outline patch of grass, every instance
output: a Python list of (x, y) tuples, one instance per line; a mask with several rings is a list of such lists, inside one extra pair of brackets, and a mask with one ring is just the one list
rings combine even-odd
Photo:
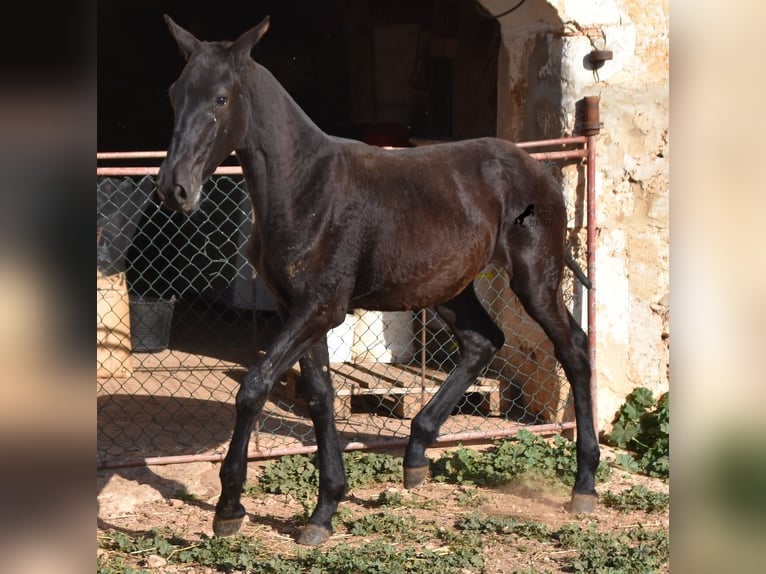
[(520, 521), (509, 517), (493, 516), (483, 515), (479, 513), (474, 513), (458, 521), (456, 527), (461, 530), (483, 534), (500, 534), (507, 535), (514, 534), (520, 537), (542, 541), (547, 540), (551, 535), (550, 531), (547, 526), (537, 522), (531, 521)]
[(134, 537), (118, 531), (111, 532), (100, 537), (99, 544), (100, 548), (118, 552), (100, 566), (99, 574), (122, 572), (128, 573), (139, 572), (132, 566), (125, 563), (127, 558), (131, 558), (137, 562), (137, 566), (141, 566), (147, 555), (157, 555), (172, 563), (193, 563), (203, 566), (215, 567), (219, 571), (245, 570), (254, 568), (267, 553), (267, 549), (258, 541), (239, 535), (229, 538), (208, 537), (204, 535), (199, 541), (191, 542), (184, 539), (167, 530), (154, 529), (148, 534)]
[[(592, 526), (585, 529), (575, 524), (567, 524), (554, 533), (546, 525), (532, 521), (519, 521), (513, 518), (488, 516), (475, 513), (458, 521), (456, 527), (466, 533), (474, 533), (480, 540), (490, 536), (498, 536), (502, 540), (513, 536), (513, 541), (505, 542), (519, 549), (521, 540), (533, 540), (537, 542), (551, 544), (551, 554), (560, 554), (563, 558), (556, 558), (567, 571), (602, 574), (641, 574), (658, 571), (669, 559), (669, 535), (666, 529), (651, 531), (639, 525), (625, 530), (601, 532)], [(538, 572), (531, 566), (526, 572)], [(569, 550), (573, 553), (562, 552)]]
[[(100, 549), (108, 551), (98, 555), (97, 574), (149, 574), (144, 562), (149, 555), (158, 555), (171, 564), (194, 565), (211, 568), (218, 572), (245, 571), (252, 574), (345, 573), (389, 573), (432, 574), (436, 572), (468, 574), (483, 572), (485, 568), (485, 544), (493, 540), (523, 553), (525, 541), (548, 547), (553, 558), (567, 571), (602, 574), (634, 574), (657, 571), (667, 562), (669, 553), (669, 536), (666, 529), (651, 531), (639, 526), (617, 531), (600, 532), (593, 526), (586, 528), (570, 523), (553, 532), (542, 523), (474, 513), (461, 519), (453, 526), (419, 522), (412, 516), (400, 517), (387, 511), (345, 522), (350, 533), (359, 537), (358, 544), (344, 543), (336, 546), (307, 549), (297, 547), (293, 555), (277, 555), (262, 543), (239, 534), (231, 538), (210, 538), (203, 536), (199, 541), (188, 541), (167, 530), (154, 530), (145, 535), (135, 536), (111, 531), (98, 537)], [(518, 572), (538, 572), (531, 567)]]
[[(452, 547), (447, 546), (436, 549), (430, 549), (404, 544), (391, 545), (376, 539), (361, 546), (341, 544), (328, 550), (314, 549), (302, 553), (296, 561), (300, 572), (346, 574), (432, 574), (436, 572), (448, 574), (465, 574), (483, 571), (484, 563), (480, 547), (463, 545)], [(273, 570), (274, 574), (288, 572), (285, 570)]]
[(584, 529), (577, 525), (570, 524), (563, 527), (556, 533), (560, 546), (578, 551), (576, 556), (566, 560), (566, 566), (577, 572), (603, 574), (641, 574), (658, 571), (669, 559), (669, 535), (667, 530), (648, 531), (641, 526), (621, 531), (600, 532), (593, 527)]
[[(498, 536), (502, 541), (509, 537), (514, 538), (503, 543), (512, 545), (517, 549), (521, 549), (520, 543), (525, 539), (551, 545), (551, 554), (560, 554), (564, 558), (557, 558), (565, 569), (577, 572), (603, 574), (640, 574), (657, 571), (667, 562), (669, 555), (669, 535), (666, 529), (651, 531), (639, 525), (625, 530), (601, 532), (592, 527), (585, 529), (575, 524), (567, 524), (554, 533), (544, 524), (533, 521), (521, 521), (507, 517), (488, 516), (474, 513), (456, 522), (456, 528), (466, 533), (472, 533), (481, 540), (489, 536)], [(537, 572), (533, 568), (528, 572)], [(563, 551), (571, 550), (571, 554)]]
[[(484, 564), (481, 545), (476, 539), (464, 538), (434, 549), (429, 549), (407, 537), (407, 529), (417, 526), (416, 519), (396, 519), (389, 516), (378, 516), (357, 521), (355, 527), (359, 535), (388, 534), (395, 541), (391, 543), (377, 538), (357, 546), (344, 543), (330, 548), (298, 549), (295, 556), (275, 555), (262, 545), (241, 535), (230, 538), (203, 538), (197, 542), (184, 541), (170, 533), (163, 534), (154, 530), (151, 535), (134, 537), (118, 532), (111, 532), (100, 537), (100, 548), (113, 551), (98, 558), (98, 574), (148, 574), (149, 570), (141, 568), (142, 558), (152, 553), (165, 558), (169, 564), (193, 564), (214, 569), (218, 572), (244, 571), (254, 574), (287, 574), (332, 572), (336, 574), (378, 573), (383, 574), (395, 573), (430, 574), (434, 573), (463, 574), (482, 571)], [(427, 528), (428, 537), (437, 532), (437, 527)]]
[(419, 525), (416, 519), (412, 516), (401, 516), (387, 512), (381, 512), (365, 515), (360, 518), (351, 520), (346, 523), (349, 533), (356, 536), (369, 536), (379, 534), (387, 535), (395, 537), (400, 536), (408, 538), (418, 530), (423, 528), (422, 524)]
[(377, 506), (394, 507), (403, 507), (405, 504), (405, 498), (400, 492), (391, 490), (385, 490), (380, 493), (376, 502)]
[(669, 478), (669, 438), (670, 412), (669, 393), (662, 394), (656, 400), (650, 390), (644, 387), (638, 387), (631, 392), (615, 415), (612, 431), (604, 436), (606, 443), (630, 451), (635, 455), (623, 454), (617, 456), (617, 465), (631, 472), (640, 472), (649, 476), (664, 478)]
[(405, 493), (395, 490), (385, 490), (380, 492), (375, 503), (378, 507), (399, 508), (422, 509), (428, 510), (438, 507), (442, 501), (421, 497), (411, 493)]
[(608, 491), (602, 495), (602, 501), (605, 506), (613, 508), (621, 512), (627, 512), (639, 510), (649, 513), (658, 513), (663, 512), (668, 508), (670, 501), (669, 495), (661, 492), (651, 491), (642, 485), (633, 485), (627, 490), (621, 493), (617, 494)]
[(365, 487), (371, 484), (391, 482), (398, 483), (402, 481), (402, 458), (386, 454), (357, 452), (344, 453), (344, 461), (349, 488)]
[(127, 563), (124, 557), (117, 555), (102, 555), (97, 558), (97, 574), (152, 574), (149, 570), (142, 568), (137, 568)]
[[(315, 503), (318, 490), (318, 470), (316, 464), (316, 456), (295, 455), (282, 457), (268, 463), (261, 474), (257, 485), (247, 484), (243, 492), (251, 496), (256, 496), (262, 493), (273, 494), (288, 494), (303, 505), (305, 509), (310, 509)], [(370, 484), (384, 482), (400, 482), (402, 475), (402, 458), (390, 455), (373, 453), (351, 452), (343, 454), (348, 485), (350, 489), (366, 486)]]
[(461, 507), (477, 507), (487, 502), (488, 498), (480, 493), (478, 489), (474, 487), (469, 487), (467, 488), (462, 488), (457, 497), (456, 503)]
[[(577, 465), (576, 460), (575, 443), (555, 434), (550, 441), (525, 430), (520, 430), (514, 439), (497, 441), (491, 449), (483, 451), (462, 447), (445, 454), (431, 465), (432, 476), (438, 481), (468, 486), (499, 486), (525, 474), (556, 480), (571, 486), (574, 481)], [(290, 495), (307, 509), (313, 506), (318, 491), (318, 471), (315, 464), (315, 456), (296, 455), (283, 457), (266, 465), (257, 485), (246, 485), (245, 492), (250, 495), (257, 495), (262, 493)], [(352, 452), (343, 454), (349, 488), (365, 487), (377, 483), (402, 481), (402, 458), (384, 454)], [(599, 467), (596, 478), (598, 482), (603, 482), (610, 472), (608, 465), (602, 463)]]
[[(308, 549), (297, 547), (279, 556), (266, 543), (240, 535), (230, 538), (208, 538), (190, 541), (168, 530), (154, 530), (136, 537), (115, 530), (100, 534), (97, 574), (148, 574), (147, 561), (152, 554), (165, 559), (171, 571), (177, 565), (193, 565), (221, 572), (243, 571), (251, 574), (388, 573), (432, 574), (437, 572), (466, 574), (484, 572), (486, 559), (498, 545), (525, 556), (529, 549), (542, 550), (563, 569), (575, 572), (624, 573), (656, 571), (668, 560), (668, 530), (649, 531), (639, 527), (605, 532), (570, 524), (554, 532), (541, 523), (472, 512), (453, 523), (417, 520), (406, 512), (410, 508), (432, 508), (441, 501), (421, 498), (411, 493), (384, 489), (377, 501), (378, 510), (357, 517), (347, 508), (341, 507), (333, 521), (338, 530), (346, 529), (354, 538), (339, 545)], [(498, 442), (484, 453), (462, 447), (442, 457), (435, 465), (439, 479), (461, 485), (455, 497), (459, 506), (476, 508), (485, 499), (476, 485), (499, 485), (533, 472), (560, 485), (574, 477), (574, 444), (558, 436), (549, 441), (521, 431), (516, 440)], [(317, 495), (318, 481), (313, 456), (284, 457), (268, 464), (257, 487), (249, 487), (252, 494), (271, 493), (288, 494), (301, 501), (307, 514)], [(351, 488), (401, 480), (401, 458), (385, 455), (355, 453), (344, 455)], [(604, 494), (604, 503), (619, 509), (639, 509), (654, 513), (667, 510), (666, 497), (639, 486), (618, 495)], [(536, 572), (532, 564), (520, 574)]]
[(318, 471), (314, 463), (315, 457), (311, 456), (298, 455), (294, 456), (285, 456), (268, 463), (261, 474), (257, 485), (246, 484), (244, 491), (247, 495), (256, 496), (262, 493), (271, 494), (284, 494), (289, 495), (304, 506), (304, 509), (310, 509), (316, 499), (318, 488)]
[[(577, 469), (575, 443), (555, 434), (551, 441), (522, 429), (515, 438), (495, 442), (493, 447), (483, 452), (461, 447), (454, 451), (446, 453), (432, 465), (432, 474), (435, 480), (451, 483), (494, 487), (505, 484), (514, 478), (526, 474), (532, 474), (544, 478), (552, 478), (573, 485)], [(596, 477), (597, 481), (603, 482), (609, 474), (609, 467), (603, 463), (599, 465)]]

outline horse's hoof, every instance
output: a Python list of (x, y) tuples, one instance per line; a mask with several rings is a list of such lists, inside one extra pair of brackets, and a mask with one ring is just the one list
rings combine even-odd
[(429, 469), (429, 465), (418, 467), (404, 467), (404, 487), (407, 489), (411, 489), (416, 487), (422, 483), (427, 477)]
[(302, 530), (298, 538), (297, 542), (302, 545), (312, 546), (316, 546), (326, 541), (331, 536), (331, 531), (321, 526), (309, 522)]
[(219, 537), (227, 537), (232, 536), (238, 532), (241, 526), (244, 517), (222, 518), (216, 515), (213, 521), (213, 530), (215, 535)]
[(595, 511), (598, 499), (597, 495), (582, 494), (573, 492), (568, 511), (574, 514), (587, 513), (592, 513)]

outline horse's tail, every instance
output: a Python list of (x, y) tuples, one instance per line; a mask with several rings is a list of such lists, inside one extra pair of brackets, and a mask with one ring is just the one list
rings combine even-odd
[(568, 267), (572, 270), (575, 275), (584, 286), (588, 289), (592, 289), (592, 284), (588, 278), (580, 267), (574, 259), (569, 251), (565, 249), (565, 259)]

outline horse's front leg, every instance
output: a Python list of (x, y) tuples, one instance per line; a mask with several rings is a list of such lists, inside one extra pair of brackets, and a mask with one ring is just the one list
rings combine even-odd
[(292, 312), (281, 331), (269, 347), (265, 355), (247, 374), (236, 396), (236, 417), (234, 430), (227, 454), (220, 469), (221, 495), (216, 507), (213, 528), (217, 536), (230, 536), (238, 531), (246, 511), (240, 501), (242, 488), (246, 478), (248, 444), (255, 419), (260, 413), (276, 381), (310, 349), (334, 324), (334, 317), (327, 314), (328, 307), (318, 309), (310, 308)]
[(261, 411), (273, 384), (263, 374), (262, 366), (258, 365), (249, 370), (236, 396), (236, 413), (235, 426), (228, 450), (219, 473), (221, 484), (221, 494), (215, 510), (213, 529), (216, 536), (231, 536), (239, 530), (245, 513), (244, 507), (240, 501), (241, 491), (246, 479), (248, 445), (254, 421)]
[(317, 504), (307, 524), (301, 532), (297, 542), (307, 545), (317, 545), (325, 541), (332, 534), (332, 518), (336, 511), (339, 503), (345, 494), (347, 485), (340, 441), (334, 419), (334, 394), (329, 367), (329, 357), (325, 336), (300, 361), (302, 383), (308, 403), (308, 409), (314, 426), (318, 449), (319, 490)]

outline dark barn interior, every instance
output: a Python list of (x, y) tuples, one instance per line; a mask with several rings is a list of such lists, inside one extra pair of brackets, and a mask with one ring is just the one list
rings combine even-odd
[(313, 120), (327, 132), (379, 144), (403, 146), (417, 144), (419, 140), (440, 140), (496, 135), (497, 59), (500, 36), (498, 23), (484, 14), (475, 0), (290, 0), (226, 3), (200, 10), (200, 5), (184, 1), (98, 2), (98, 151), (161, 150), (167, 146), (172, 128), (172, 114), (166, 93), (184, 64), (161, 16), (165, 13), (202, 40), (234, 39), (269, 14), (272, 27), (253, 52), (255, 59), (269, 68)]

